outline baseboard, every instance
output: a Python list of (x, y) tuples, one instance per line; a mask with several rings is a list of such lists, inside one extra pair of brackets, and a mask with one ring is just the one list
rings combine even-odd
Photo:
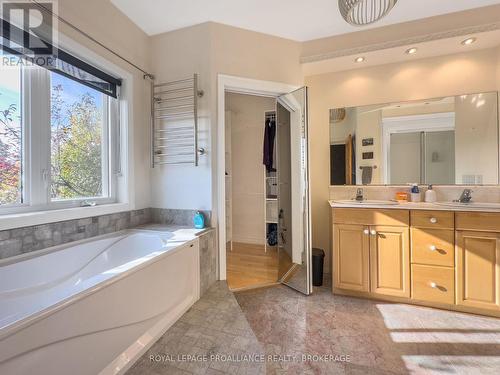
[(233, 234), (232, 241), (235, 243), (239, 243), (255, 245), (258, 246), (258, 245), (263, 246), (265, 245), (265, 239), (258, 237), (260, 238), (250, 237), (242, 237), (234, 236), (234, 232)]

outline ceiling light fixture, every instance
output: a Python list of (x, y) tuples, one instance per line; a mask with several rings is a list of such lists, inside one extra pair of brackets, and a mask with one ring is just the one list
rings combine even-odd
[(356, 63), (361, 63), (365, 61), (365, 57), (357, 57), (355, 60)]
[(466, 39), (461, 42), (462, 45), (470, 45), (474, 43), (477, 39), (475, 37), (471, 37), (471, 38)]
[(405, 53), (411, 55), (417, 53), (418, 49), (416, 47), (412, 47), (412, 48), (406, 50)]
[(395, 6), (398, 0), (339, 0), (338, 2), (341, 15), (349, 24), (356, 26), (362, 26), (371, 24), (381, 19), (389, 13), (391, 9)]

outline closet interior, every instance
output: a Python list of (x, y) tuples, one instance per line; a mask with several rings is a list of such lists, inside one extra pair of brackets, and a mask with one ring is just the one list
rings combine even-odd
[(226, 272), (229, 289), (238, 290), (259, 287), (279, 282), (305, 294), (310, 294), (312, 289), (310, 260), (311, 256), (308, 174), (307, 88), (301, 88), (292, 92), (272, 97), (225, 92), (225, 164)]
[(226, 169), (225, 173), (226, 191), (226, 232), (227, 254), (227, 278), (229, 287), (234, 290), (242, 289), (276, 283), (278, 279), (278, 258), (277, 254), (278, 236), (278, 195), (276, 151), (277, 147), (276, 126), (276, 100), (272, 98), (234, 93), (226, 93), (225, 132), (225, 155)]

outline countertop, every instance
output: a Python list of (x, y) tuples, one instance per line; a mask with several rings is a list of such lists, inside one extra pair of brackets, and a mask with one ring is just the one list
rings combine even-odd
[(358, 208), (365, 209), (389, 209), (412, 210), (425, 210), (448, 211), (457, 211), (461, 212), (465, 211), (470, 212), (489, 212), (500, 213), (500, 207), (469, 207), (465, 204), (461, 206), (445, 206), (432, 203), (418, 202), (420, 203), (410, 202), (405, 202), (394, 205), (388, 205), (366, 204), (358, 203), (354, 201), (351, 203), (335, 203), (335, 200), (329, 200), (328, 202), (332, 208)]
[(137, 227), (131, 228), (133, 229), (148, 230), (173, 233), (174, 235), (173, 240), (180, 241), (187, 241), (191, 240), (214, 229), (209, 227), (201, 229), (197, 229), (192, 227), (186, 226), (159, 224), (146, 224)]

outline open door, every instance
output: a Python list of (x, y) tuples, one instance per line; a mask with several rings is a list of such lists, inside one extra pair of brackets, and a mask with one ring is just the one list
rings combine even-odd
[(312, 291), (312, 275), (310, 207), (308, 137), (308, 109), (307, 88), (304, 87), (288, 94), (278, 97), (277, 104), (277, 162), (278, 196), (278, 238), (279, 278), (280, 282), (308, 296)]

